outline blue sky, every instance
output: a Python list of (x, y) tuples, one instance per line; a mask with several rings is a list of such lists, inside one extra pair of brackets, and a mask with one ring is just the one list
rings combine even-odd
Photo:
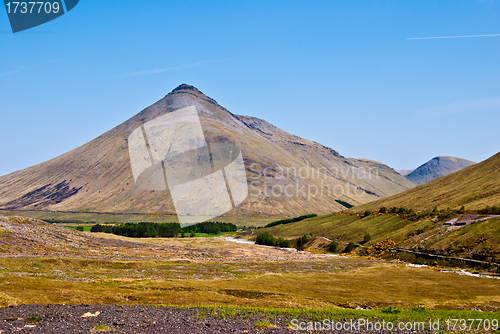
[(498, 132), (500, 120), (500, 36), (429, 39), (410, 39), (421, 37), (488, 35), (500, 34), (500, 1), (291, 1), (244, 1), (173, 1), (81, 0), (77, 7), (62, 17), (28, 31), (12, 34), (5, 11), (0, 10), (0, 117), (1, 121), (0, 176), (45, 161), (79, 146), (119, 124), (161, 98), (181, 83), (192, 84), (234, 113), (262, 118), (287, 131), (333, 148), (345, 156), (374, 159), (397, 169), (413, 169), (435, 156), (446, 155), (481, 161), (500, 151)]

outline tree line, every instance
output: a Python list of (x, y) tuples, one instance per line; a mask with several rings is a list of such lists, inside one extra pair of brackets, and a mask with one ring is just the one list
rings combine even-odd
[(275, 246), (287, 248), (290, 247), (291, 243), (290, 240), (285, 239), (281, 238), (276, 238), (271, 234), (268, 232), (264, 232), (266, 233), (260, 234), (258, 235), (255, 243), (259, 245)]
[(178, 236), (181, 229), (179, 223), (163, 223), (142, 222), (138, 223), (128, 223), (112, 226), (97, 224), (91, 227), (91, 232), (101, 232), (130, 237), (140, 238), (151, 237), (165, 237), (169, 238)]
[(265, 226), (265, 228), (270, 227), (271, 227), (283, 224), (287, 224), (297, 222), (308, 218), (312, 218), (318, 216), (315, 214), (307, 214), (309, 215), (304, 215), (297, 217), (280, 220), (273, 222), (270, 223)]
[(184, 233), (196, 233), (217, 234), (223, 232), (237, 232), (237, 226), (231, 223), (213, 222), (201, 222), (203, 223), (198, 223), (194, 225), (187, 226), (181, 229)]

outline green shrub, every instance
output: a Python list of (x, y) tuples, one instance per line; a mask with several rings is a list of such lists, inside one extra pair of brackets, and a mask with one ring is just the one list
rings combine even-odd
[(363, 243), (366, 243), (372, 240), (372, 238), (370, 234), (371, 233), (366, 232), (364, 236)]
[(273, 235), (268, 232), (267, 232), (257, 236), (256, 240), (256, 244), (262, 245), (273, 246), (286, 247), (290, 247), (291, 243), (290, 240), (285, 239), (281, 238), (276, 239)]
[(302, 238), (298, 238), (297, 241), (297, 250), (301, 251), (302, 250), (304, 249), (303, 241)]
[(485, 214), (493, 214), (497, 215), (500, 214), (500, 208), (498, 206), (494, 205), (493, 207), (487, 206), (484, 209), (478, 210), (478, 213)]
[(259, 328), (274, 328), (277, 327), (269, 322), (270, 321), (265, 320), (260, 320), (256, 322), (255, 326)]
[(328, 252), (334, 253), (335, 252), (336, 252), (338, 246), (336, 242), (334, 241), (332, 241), (329, 246), (328, 248)]
[(276, 244), (280, 247), (286, 248), (290, 247), (291, 243), (290, 240), (281, 238), (278, 238)]
[(256, 244), (263, 245), (271, 246), (275, 246), (276, 245), (276, 241), (274, 237), (268, 232), (261, 234), (259, 234), (256, 239)]
[(37, 315), (33, 315), (25, 319), (26, 322), (36, 323), (41, 321), (41, 318)]
[(397, 314), (401, 312), (400, 310), (395, 307), (391, 306), (386, 307), (388, 308), (383, 308), (382, 311), (384, 313), (393, 314)]
[(354, 243), (353, 242), (349, 242), (345, 249), (344, 248), (344, 253), (349, 253), (355, 249), (356, 247)]

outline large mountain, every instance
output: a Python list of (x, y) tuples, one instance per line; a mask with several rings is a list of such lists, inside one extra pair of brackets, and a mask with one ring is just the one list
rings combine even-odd
[[(248, 180), (249, 196), (227, 215), (250, 216), (277, 215), (296, 215), (313, 212), (323, 214), (379, 199), (411, 188), (413, 184), (385, 165), (371, 160), (345, 158), (334, 150), (317, 143), (292, 135), (262, 120), (252, 117), (234, 115), (194, 87), (187, 85), (180, 85), (162, 99), (116, 127), (84, 145), (44, 163), (0, 177), (0, 208), (23, 210), (176, 214), (169, 192), (156, 190), (145, 190), (136, 186), (130, 162), (128, 139), (134, 130), (144, 128), (144, 124), (161, 116), (179, 109), (195, 106), (207, 141), (230, 142), (241, 148)], [(284, 189), (290, 190), (286, 195)]]
[(356, 210), (375, 210), (381, 207), (405, 207), (420, 210), (432, 210), (435, 206), (439, 209), (458, 209), (463, 205), (468, 209), (475, 210), (484, 208), (488, 206), (500, 205), (500, 152), (492, 157), (484, 161), (465, 168), (454, 173), (439, 178), (401, 193), (354, 208)]
[(413, 171), (406, 176), (406, 178), (418, 185), (420, 185), (428, 182), (443, 176), (448, 175), (476, 163), (468, 160), (453, 157), (441, 156), (440, 157), (436, 157), (430, 160)]

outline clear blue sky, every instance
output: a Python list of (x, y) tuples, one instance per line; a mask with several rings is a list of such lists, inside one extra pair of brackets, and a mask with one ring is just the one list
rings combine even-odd
[(0, 8), (0, 176), (42, 162), (79, 146), (112, 128), (161, 98), (182, 82), (194, 85), (232, 112), (262, 118), (287, 131), (336, 149), (344, 156), (374, 159), (397, 169), (412, 169), (437, 155), (452, 155), (480, 162), (500, 151), (498, 132), (500, 121), (500, 36), (432, 39), (413, 39), (409, 38), (500, 34), (500, 1), (400, 1), (301, 1), (283, 0), (174, 1), (82, 0), (72, 11), (56, 20), (24, 32), (12, 35), (5, 10)]

